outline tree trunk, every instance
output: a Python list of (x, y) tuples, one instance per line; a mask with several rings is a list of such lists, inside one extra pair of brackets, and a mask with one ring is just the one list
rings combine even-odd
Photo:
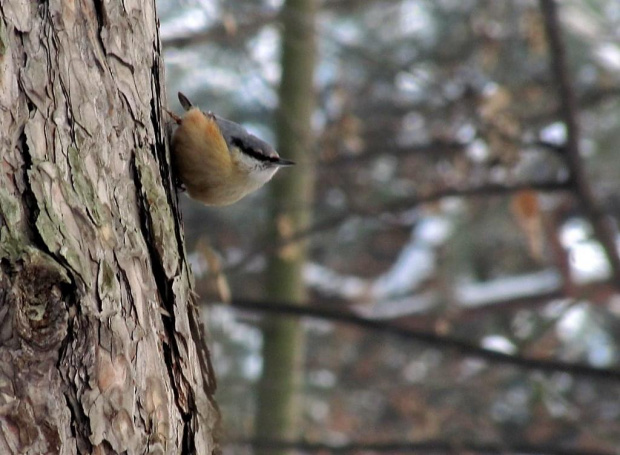
[(187, 453), (210, 454), (215, 448), (213, 432), (218, 416), (213, 400), (215, 386), (207, 350), (201, 344), (202, 327), (192, 300), (191, 280), (175, 205), (176, 197), (171, 187), (162, 105), (166, 97), (154, 0), (116, 2), (83, 0), (45, 2), (0, 0), (0, 360), (0, 454), (23, 453)]
[[(315, 62), (315, 0), (286, 0), (282, 14), (284, 29), (282, 43), (282, 75), (280, 89), (280, 107), (278, 115), (278, 149), (282, 156), (298, 162), (296, 167), (281, 172), (271, 185), (272, 218), (274, 222), (272, 241), (276, 243), (285, 241), (295, 232), (303, 231), (309, 226), (314, 189), (313, 140), (311, 120), (315, 104), (313, 78)], [(256, 433), (258, 438), (289, 439), (296, 437), (300, 413), (299, 390), (303, 381), (303, 328), (298, 320), (269, 315), (264, 321), (263, 372), (259, 391)], [(303, 303), (306, 299), (306, 290), (303, 280), (303, 269), (307, 255), (307, 246), (305, 240), (281, 247), (269, 261), (267, 273), (267, 300)], [(288, 453), (287, 449), (256, 452), (271, 455)]]

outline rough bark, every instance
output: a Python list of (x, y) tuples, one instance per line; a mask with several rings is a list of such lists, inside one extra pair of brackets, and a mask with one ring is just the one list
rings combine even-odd
[[(284, 29), (282, 41), (282, 75), (280, 89), (280, 105), (277, 124), (278, 148), (282, 155), (295, 161), (299, 164), (283, 172), (271, 185), (271, 211), (274, 222), (272, 242), (276, 245), (282, 245), (296, 233), (309, 229), (314, 188), (313, 139), (311, 123), (315, 102), (313, 79), (315, 60), (315, 0), (286, 0), (282, 14)], [(300, 412), (299, 400), (303, 369), (303, 329), (297, 320), (270, 315), (264, 320), (263, 373), (259, 394), (256, 433), (259, 438), (289, 439), (296, 436)], [(279, 248), (269, 261), (266, 282), (266, 296), (268, 300), (303, 304), (307, 296), (302, 274), (307, 254), (307, 241), (302, 239)], [(285, 449), (265, 449), (256, 453), (273, 455), (290, 453)]]
[(202, 347), (200, 322), (192, 302), (191, 279), (171, 189), (162, 106), (164, 99), (162, 62), (154, 1), (59, 0), (44, 2), (1, 0), (0, 13), (0, 453), (189, 453), (210, 454), (214, 448), (213, 431), (218, 416), (212, 398), (215, 386), (206, 349)]

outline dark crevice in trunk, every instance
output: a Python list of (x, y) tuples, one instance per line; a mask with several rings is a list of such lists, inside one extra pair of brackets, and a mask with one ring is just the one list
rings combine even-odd
[(195, 454), (195, 445), (193, 438), (194, 428), (187, 428), (192, 416), (189, 408), (194, 405), (189, 402), (190, 396), (186, 406), (182, 401), (186, 400), (178, 394), (180, 389), (187, 390), (191, 389), (180, 383), (184, 379), (178, 374), (183, 369), (176, 364), (176, 360), (182, 358), (177, 342), (175, 331), (175, 309), (166, 303), (174, 301), (174, 294), (172, 288), (172, 283), (168, 278), (155, 247), (157, 240), (153, 235), (148, 215), (150, 208), (144, 196), (144, 191), (138, 173), (135, 155), (133, 155), (131, 161), (131, 171), (136, 188), (140, 219), (140, 227), (149, 254), (150, 262), (160, 298), (160, 303), (165, 310), (162, 314), (162, 322), (166, 333), (166, 337), (162, 344), (166, 365), (177, 407), (184, 422), (183, 433), (191, 434), (192, 440), (187, 442), (189, 449), (185, 451), (185, 443), (183, 453)]
[[(37, 228), (36, 224), (40, 211), (36, 197), (31, 187), (29, 172), (33, 166), (32, 158), (30, 154), (26, 136), (24, 129), (22, 129), (19, 139), (19, 144), (24, 162), (23, 169), (23, 174), (24, 190), (22, 194), (25, 216), (28, 222), (29, 234), (30, 240), (40, 249), (51, 255), (50, 251)], [(31, 113), (35, 106), (28, 100), (28, 108)]]
[[(178, 204), (178, 196), (167, 153), (167, 142), (166, 137), (169, 133), (168, 124), (161, 115), (162, 99), (156, 97), (162, 92), (161, 85), (160, 61), (156, 58), (151, 69), (152, 75), (154, 97), (151, 102), (151, 117), (156, 139), (153, 153), (158, 161), (161, 179), (165, 190), (169, 205), (173, 208), (172, 214), (177, 221), (174, 225), (175, 234), (179, 257), (184, 259), (186, 256), (184, 249), (185, 244), (182, 229), (183, 223), (182, 216)], [(205, 341), (206, 339), (204, 326), (200, 320), (200, 314), (193, 298), (188, 304), (188, 317), (193, 338), (196, 343), (198, 358), (200, 362), (202, 375), (206, 388), (207, 396), (216, 410), (217, 408), (214, 398), (216, 387), (216, 380), (209, 351)], [(159, 37), (154, 44), (155, 55), (160, 55), (160, 42)]]

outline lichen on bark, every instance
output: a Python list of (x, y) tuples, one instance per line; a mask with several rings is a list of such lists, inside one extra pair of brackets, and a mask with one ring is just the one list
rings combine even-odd
[(213, 401), (214, 383), (207, 350), (202, 346), (200, 322), (192, 302), (191, 281), (169, 176), (162, 102), (165, 98), (155, 7), (153, 1), (121, 3), (83, 0), (72, 2), (54, 0), (47, 2), (6, 1), (0, 4), (0, 277), (0, 453), (189, 453), (208, 454), (217, 449), (212, 432), (218, 418)]

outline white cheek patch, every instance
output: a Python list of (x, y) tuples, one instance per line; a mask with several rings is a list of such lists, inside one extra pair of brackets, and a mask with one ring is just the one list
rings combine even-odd
[(257, 161), (253, 158), (243, 153), (241, 153), (241, 159), (248, 169), (252, 169), (257, 167)]
[(278, 169), (278, 166), (274, 166), (264, 163), (259, 162), (254, 158), (245, 154), (235, 147), (231, 149), (233, 156), (233, 160), (237, 162), (240, 167), (246, 172), (249, 178), (253, 182), (253, 186), (255, 189), (261, 186), (272, 178)]
[(274, 175), (279, 168), (275, 167), (270, 167), (266, 168), (258, 169), (251, 174), (254, 179), (259, 183), (262, 184), (270, 180)]

